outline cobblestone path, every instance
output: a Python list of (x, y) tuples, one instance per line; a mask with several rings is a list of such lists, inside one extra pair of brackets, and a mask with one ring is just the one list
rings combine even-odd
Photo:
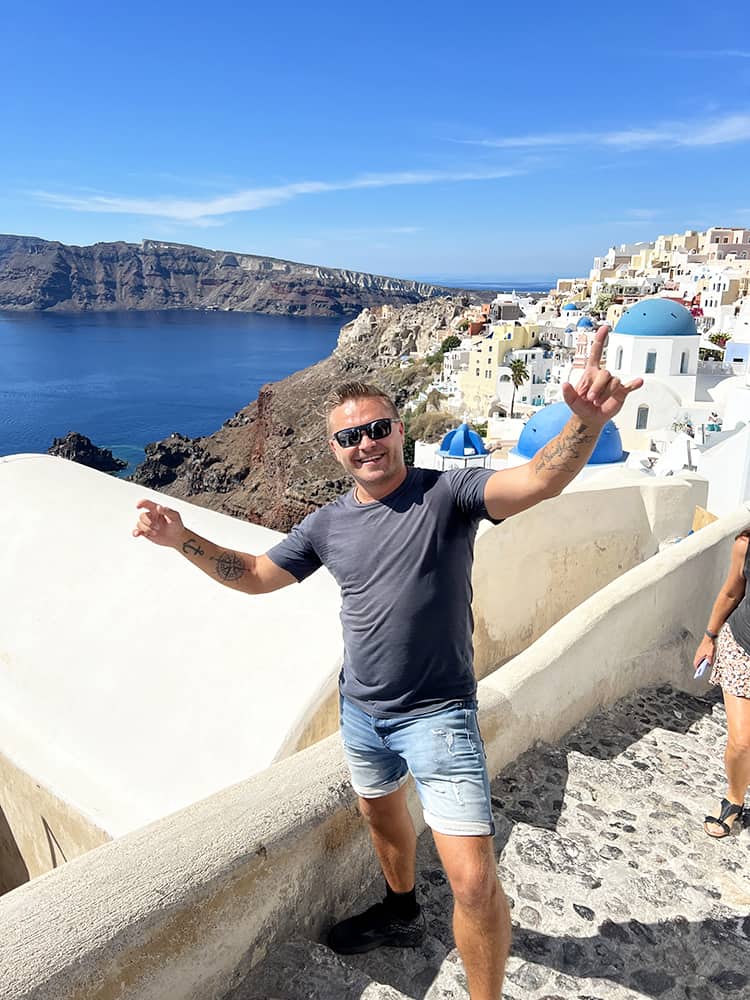
[[(493, 783), (498, 870), (511, 903), (514, 933), (504, 995), (507, 1000), (748, 1000), (750, 994), (750, 830), (744, 829), (721, 841), (709, 839), (702, 831), (702, 816), (715, 810), (724, 791), (722, 756), (726, 730), (723, 706), (714, 694), (702, 699), (662, 688), (639, 693), (586, 720), (559, 744), (534, 747), (507, 768)], [(387, 949), (343, 960), (322, 945), (304, 941), (288, 941), (233, 994), (232, 1000), (377, 1000), (468, 1000), (465, 977), (450, 930), (451, 897), (428, 832), (420, 838), (418, 854), (418, 894), (428, 921), (428, 937), (419, 951)], [(382, 897), (379, 882), (351, 908), (355, 912)]]

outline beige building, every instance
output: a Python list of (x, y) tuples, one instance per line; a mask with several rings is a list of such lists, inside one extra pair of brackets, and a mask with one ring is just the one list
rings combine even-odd
[(512, 350), (525, 349), (535, 345), (538, 335), (538, 326), (534, 324), (521, 325), (517, 323), (495, 324), (488, 334), (471, 347), (467, 368), (457, 374), (457, 383), (463, 398), (464, 408), (475, 416), (487, 417), (494, 398), (498, 373), (503, 364), (506, 354)]

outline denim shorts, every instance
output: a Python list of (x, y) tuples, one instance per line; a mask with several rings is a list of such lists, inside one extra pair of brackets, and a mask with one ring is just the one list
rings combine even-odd
[(425, 821), (435, 831), (448, 835), (491, 836), (495, 831), (491, 810), (490, 791), (484, 748), (477, 721), (476, 701), (472, 700), (457, 702), (429, 714), (385, 719), (373, 717), (348, 700), (340, 698), (341, 732), (345, 756), (350, 769), (354, 791), (363, 798), (384, 797), (401, 787), (412, 773), (423, 808)]

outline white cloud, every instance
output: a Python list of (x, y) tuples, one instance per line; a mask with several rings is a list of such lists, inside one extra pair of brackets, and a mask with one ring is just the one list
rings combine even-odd
[(303, 195), (352, 190), (446, 183), (495, 180), (518, 175), (522, 170), (508, 168), (452, 172), (430, 171), (409, 171), (363, 175), (344, 181), (305, 181), (270, 187), (250, 188), (228, 195), (202, 200), (163, 198), (131, 198), (105, 195), (56, 193), (48, 191), (32, 191), (32, 196), (48, 204), (81, 212), (107, 213), (152, 216), (178, 221), (205, 224), (214, 217), (232, 213), (253, 211), (284, 203)]
[(603, 132), (555, 132), (477, 140), (463, 140), (464, 143), (492, 148), (568, 147), (583, 144), (598, 145), (629, 150), (660, 146), (702, 147), (745, 142), (750, 140), (750, 114), (739, 113), (707, 121), (670, 122), (648, 128), (637, 128)]

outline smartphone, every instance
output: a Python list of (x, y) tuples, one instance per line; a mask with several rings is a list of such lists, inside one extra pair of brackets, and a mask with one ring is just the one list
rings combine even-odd
[(703, 657), (695, 669), (694, 678), (697, 679), (703, 676), (706, 671), (711, 665), (711, 661), (707, 657)]

